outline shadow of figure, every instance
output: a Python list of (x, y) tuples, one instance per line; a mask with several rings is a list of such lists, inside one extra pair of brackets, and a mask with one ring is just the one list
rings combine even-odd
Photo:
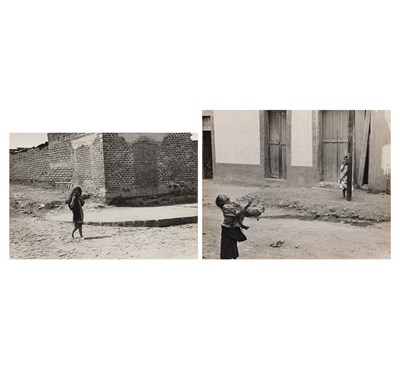
[(113, 236), (109, 236), (105, 235), (107, 236), (100, 236), (88, 237), (84, 237), (84, 240), (101, 239), (106, 238), (110, 238)]

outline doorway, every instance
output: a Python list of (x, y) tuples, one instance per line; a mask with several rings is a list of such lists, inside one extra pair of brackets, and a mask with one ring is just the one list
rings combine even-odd
[(212, 151), (211, 128), (211, 116), (203, 116), (202, 120), (203, 122), (203, 145), (202, 143), (203, 151), (203, 179), (209, 179), (213, 178)]
[(361, 146), (360, 157), (358, 177), (358, 186), (364, 186), (368, 187), (369, 179), (369, 174), (370, 152), (370, 144), (371, 122), (371, 111), (365, 111), (364, 125)]
[(333, 111), (321, 111), (321, 140), (322, 156), (321, 167), (321, 181), (330, 182), (337, 182), (339, 178), (341, 164), (344, 156), (348, 155), (347, 154), (349, 118), (349, 111), (343, 111), (335, 110)]
[(265, 148), (265, 177), (280, 179), (287, 179), (287, 115), (286, 111), (280, 110), (276, 110), (274, 111), (267, 111), (266, 116)]

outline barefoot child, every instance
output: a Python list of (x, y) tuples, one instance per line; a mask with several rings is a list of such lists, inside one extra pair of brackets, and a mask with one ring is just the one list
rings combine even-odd
[(242, 242), (247, 239), (241, 230), (243, 229), (247, 230), (249, 227), (244, 225), (243, 222), (245, 216), (253, 216), (253, 214), (249, 215), (249, 208), (252, 203), (251, 198), (243, 208), (239, 203), (231, 202), (229, 197), (225, 195), (219, 195), (216, 199), (216, 205), (222, 209), (224, 219), (221, 225), (222, 229), (221, 234), (221, 242), (220, 259), (236, 259), (239, 255), (237, 244), (237, 242)]
[(72, 192), (67, 202), (69, 206), (73, 213), (73, 220), (75, 227), (72, 233), (72, 238), (75, 238), (74, 234), (78, 229), (81, 238), (83, 237), (82, 228), (83, 223), (84, 215), (82, 207), (85, 203), (82, 197), (82, 191), (80, 187), (76, 187)]

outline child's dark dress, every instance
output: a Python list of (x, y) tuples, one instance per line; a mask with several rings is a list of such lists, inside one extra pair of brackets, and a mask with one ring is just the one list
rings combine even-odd
[(74, 196), (70, 204), (73, 214), (73, 221), (74, 223), (83, 224), (84, 216), (83, 210), (82, 207), (85, 203), (83, 199), (79, 197)]

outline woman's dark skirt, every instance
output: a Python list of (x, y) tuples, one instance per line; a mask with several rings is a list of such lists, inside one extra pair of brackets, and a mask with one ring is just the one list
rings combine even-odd
[(229, 228), (222, 226), (221, 237), (221, 246), (220, 259), (236, 259), (239, 255), (238, 249), (237, 242), (242, 242), (247, 239), (239, 227)]

